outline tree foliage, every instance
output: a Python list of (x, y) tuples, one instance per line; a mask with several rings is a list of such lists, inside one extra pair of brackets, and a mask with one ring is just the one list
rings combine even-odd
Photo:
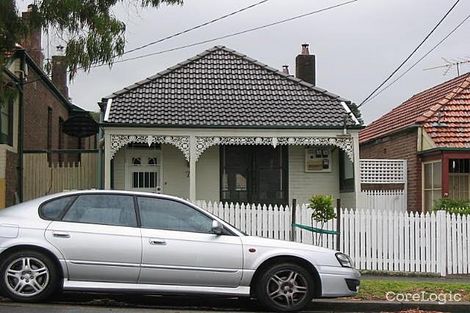
[(157, 7), (162, 4), (174, 5), (183, 3), (183, 0), (37, 0), (32, 8), (31, 17), (27, 22), (19, 18), (15, 0), (0, 0), (0, 50), (3, 57), (5, 52), (11, 51), (29, 29), (40, 27), (48, 28), (56, 33), (64, 42), (66, 59), (70, 76), (74, 76), (78, 69), (89, 70), (93, 64), (112, 64), (115, 57), (119, 56), (124, 53), (126, 25), (114, 15), (112, 8), (121, 3), (125, 3), (142, 7)]

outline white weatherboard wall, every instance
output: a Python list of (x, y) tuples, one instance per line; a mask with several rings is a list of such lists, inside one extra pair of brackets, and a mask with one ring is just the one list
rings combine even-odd
[(220, 167), (219, 150), (219, 146), (212, 146), (205, 151), (200, 157), (196, 164), (196, 191), (197, 199), (209, 201), (219, 201), (220, 193)]
[(338, 148), (332, 148), (332, 171), (323, 173), (305, 173), (305, 146), (289, 146), (288, 154), (289, 162), (289, 203), (291, 203), (293, 199), (297, 199), (297, 203), (307, 203), (313, 194), (327, 194), (332, 195), (334, 199), (340, 198), (339, 187), (339, 169)]
[(162, 164), (162, 172), (163, 176), (162, 185), (162, 193), (176, 196), (187, 199), (189, 198), (189, 166), (182, 152), (174, 146), (165, 144), (161, 146)]
[(116, 153), (113, 160), (114, 160), (113, 166), (114, 170), (113, 174), (114, 180), (114, 189), (119, 190), (125, 190), (125, 173), (126, 151), (126, 147), (123, 147)]

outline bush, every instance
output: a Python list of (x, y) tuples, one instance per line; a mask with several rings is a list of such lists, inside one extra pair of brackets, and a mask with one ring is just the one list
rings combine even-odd
[(457, 214), (470, 215), (470, 201), (468, 200), (461, 200), (445, 198), (440, 198), (442, 199), (436, 200), (434, 202), (433, 211), (444, 210), (449, 213)]
[(333, 197), (330, 195), (315, 195), (311, 197), (309, 207), (313, 210), (311, 217), (315, 221), (323, 224), (336, 217), (335, 211), (333, 207)]

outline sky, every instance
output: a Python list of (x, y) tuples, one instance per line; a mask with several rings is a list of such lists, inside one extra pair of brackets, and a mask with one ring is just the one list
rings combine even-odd
[[(351, 4), (257, 31), (188, 48), (131, 61), (114, 64), (111, 68), (105, 66), (91, 69), (88, 73), (80, 72), (68, 87), (73, 103), (88, 110), (98, 111), (98, 102), (103, 98), (127, 86), (151, 76), (216, 45), (224, 45), (281, 71), (283, 65), (289, 65), (290, 73), (295, 74), (295, 56), (300, 53), (302, 43), (310, 43), (310, 53), (316, 55), (316, 74), (317, 86), (359, 104), (405, 59), (439, 21), (455, 2), (454, 0), (359, 0)], [(158, 8), (139, 9), (129, 5), (120, 5), (114, 9), (115, 14), (126, 23), (126, 51), (200, 24), (255, 3), (260, 0), (185, 0), (183, 6), (169, 6), (163, 5)], [(397, 82), (370, 102), (363, 105), (361, 111), (366, 124), (386, 113), (416, 93), (457, 76), (456, 66), (446, 72), (445, 68), (428, 70), (428, 68), (447, 64), (444, 58), (452, 62), (470, 60), (470, 18), (449, 38)], [(187, 45), (278, 21), (341, 3), (347, 0), (270, 0), (253, 8), (202, 28), (149, 47), (123, 57), (127, 58)], [(406, 70), (445, 36), (470, 13), (470, 0), (461, 0), (452, 12), (396, 76)], [(460, 75), (470, 71), (470, 63), (460, 65)], [(18, 6), (23, 9), (29, 2), (18, 0)]]

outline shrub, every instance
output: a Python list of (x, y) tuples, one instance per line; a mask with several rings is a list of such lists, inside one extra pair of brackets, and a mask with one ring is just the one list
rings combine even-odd
[(442, 210), (444, 210), (449, 213), (457, 214), (470, 215), (470, 201), (468, 200), (461, 200), (445, 198), (440, 198), (442, 199), (436, 200), (434, 202), (433, 211)]

